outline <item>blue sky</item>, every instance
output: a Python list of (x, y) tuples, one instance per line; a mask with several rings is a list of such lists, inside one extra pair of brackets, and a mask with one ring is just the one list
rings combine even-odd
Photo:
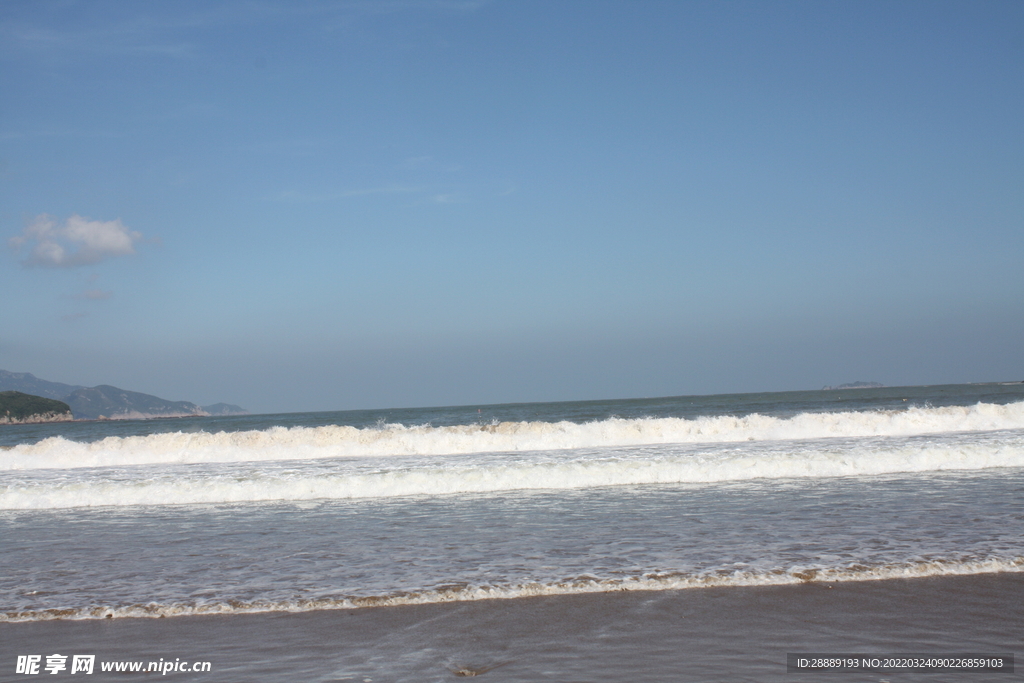
[(1024, 379), (1024, 4), (1017, 2), (384, 2), (0, 2), (0, 288), (0, 368), (73, 384), (106, 384), (196, 403), (227, 401), (260, 412), (628, 397), (800, 389), (860, 380), (899, 385)]

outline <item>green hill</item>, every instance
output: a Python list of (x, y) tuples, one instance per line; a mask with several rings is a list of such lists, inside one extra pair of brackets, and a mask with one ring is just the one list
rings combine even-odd
[(57, 421), (68, 421), (73, 419), (69, 405), (61, 401), (23, 393), (16, 391), (2, 391), (0, 395), (0, 424), (8, 424)]

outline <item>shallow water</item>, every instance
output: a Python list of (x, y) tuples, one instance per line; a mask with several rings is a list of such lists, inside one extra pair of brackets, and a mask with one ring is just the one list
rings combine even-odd
[(232, 505), (145, 506), (4, 512), (5, 552), (0, 558), (0, 591), (5, 597), (3, 618), (14, 620), (277, 610), (300, 610), (628, 589), (666, 589), (705, 585), (745, 585), (830, 580), (1024, 570), (1024, 469), (1006, 469), (878, 477), (758, 480), (710, 485), (611, 486), (561, 491), (513, 491), (504, 493)]

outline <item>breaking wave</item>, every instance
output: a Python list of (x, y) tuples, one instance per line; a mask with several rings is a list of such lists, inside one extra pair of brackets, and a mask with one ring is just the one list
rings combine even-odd
[(377, 499), (404, 496), (479, 493), (542, 489), (579, 489), (604, 486), (705, 483), (761, 479), (816, 478), (1015, 467), (1024, 467), (1024, 429), (944, 436), (776, 442), (690, 446), (680, 445), (409, 459), (347, 460), (268, 463), (244, 463), (114, 469), (76, 470), (8, 473), (0, 483), (0, 509), (38, 509), (82, 507), (297, 501), (320, 499)]
[(904, 410), (822, 413), (803, 413), (786, 418), (755, 414), (739, 417), (609, 419), (581, 424), (570, 422), (510, 422), (448, 426), (384, 424), (367, 428), (344, 426), (299, 427), (237, 432), (164, 433), (144, 436), (110, 437), (91, 442), (76, 442), (58, 436), (0, 451), (0, 470), (121, 466), (148, 464), (263, 461), (378, 456), (439, 455), (635, 446), (649, 444), (682, 444), (815, 439), (838, 437), (889, 436), (1024, 428), (1024, 401), (1003, 405), (980, 403), (972, 406), (914, 407)]

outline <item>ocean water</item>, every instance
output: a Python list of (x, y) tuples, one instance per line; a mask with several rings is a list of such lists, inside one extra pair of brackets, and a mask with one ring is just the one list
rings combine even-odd
[[(1024, 620), (1024, 384), (1007, 383), (538, 404), (7, 426), (0, 429), (0, 680), (25, 680), (16, 670), (19, 655), (95, 654), (98, 661), (208, 660), (211, 671), (167, 673), (177, 680), (441, 681), (478, 674), (492, 680), (780, 680), (809, 674), (786, 674), (786, 652), (1020, 652)], [(965, 674), (899, 674), (897, 680), (962, 680)], [(970, 673), (970, 680), (1012, 680), (1018, 673)], [(887, 674), (825, 674), (851, 680), (885, 680)]]

